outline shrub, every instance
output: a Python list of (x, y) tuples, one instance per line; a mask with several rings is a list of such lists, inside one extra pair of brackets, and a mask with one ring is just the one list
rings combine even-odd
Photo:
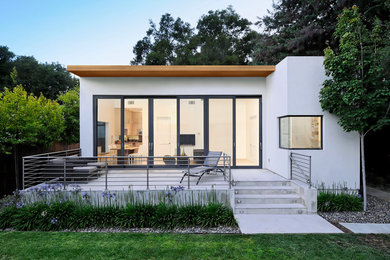
[(221, 204), (195, 205), (179, 206), (161, 203), (157, 205), (139, 204), (130, 204), (125, 207), (112, 206), (106, 205), (100, 206), (96, 206), (68, 201), (63, 202), (59, 202), (47, 203), (39, 202), (32, 204), (25, 205), (21, 207), (11, 206), (3, 208), (0, 212), (0, 229), (12, 228), (18, 230), (37, 230), (41, 231), (70, 229), (75, 230), (92, 227), (97, 228), (108, 228), (112, 227), (129, 228), (149, 228), (172, 229), (178, 227), (199, 227), (237, 226), (231, 209)]
[(333, 212), (344, 211), (363, 211), (363, 206), (361, 196), (357, 195), (342, 193), (338, 194), (326, 192), (320, 192), (317, 199), (317, 207), (318, 211), (325, 212), (330, 212), (335, 211)]

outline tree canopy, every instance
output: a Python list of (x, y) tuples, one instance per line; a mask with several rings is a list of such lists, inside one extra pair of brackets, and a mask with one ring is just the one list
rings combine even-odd
[(61, 142), (63, 143), (70, 144), (79, 143), (79, 131), (80, 127), (79, 114), (79, 109), (80, 105), (79, 98), (79, 88), (75, 88), (70, 90), (63, 94), (58, 97), (58, 102), (60, 103), (60, 107), (63, 114), (64, 120), (64, 130), (61, 137)]
[(161, 18), (158, 28), (151, 20), (150, 25), (145, 37), (137, 42), (133, 49), (135, 57), (130, 64), (157, 65), (197, 65), (201, 64), (205, 65), (210, 64), (247, 64), (251, 61), (251, 57), (257, 33), (250, 28), (251, 22), (237, 14), (231, 6), (223, 10), (210, 11), (199, 19), (196, 28), (192, 28), (190, 24), (185, 22), (180, 18), (175, 19), (169, 14), (164, 14)]
[(55, 101), (46, 98), (42, 95), (36, 97), (26, 92), (20, 84), (12, 89), (12, 91), (7, 88), (0, 95), (0, 152), (7, 153), (11, 151), (15, 145), (36, 145), (38, 144), (46, 146), (59, 139), (64, 129), (64, 119), (59, 104)]
[[(79, 84), (77, 79), (71, 76), (71, 74), (63, 66), (58, 63), (39, 63), (33, 56), (17, 56), (13, 53), (5, 46), (0, 46), (0, 92), (7, 86), (8, 87), (14, 85), (14, 80), (17, 84), (22, 85), (27, 92), (38, 96), (42, 93), (47, 98), (52, 99), (56, 99), (58, 95), (67, 91), (68, 90), (73, 88)], [(14, 67), (16, 69), (18, 75), (12, 81), (10, 75)]]
[(368, 28), (363, 22), (361, 14), (358, 11), (358, 7), (355, 6), (350, 9), (345, 9), (339, 19), (334, 35), (340, 42), (338, 49), (334, 50), (329, 47), (325, 50), (325, 58), (324, 65), (326, 74), (330, 78), (324, 81), (323, 86), (320, 92), (320, 100), (322, 108), (338, 116), (340, 125), (347, 131), (357, 131), (360, 135), (360, 141), (363, 188), (364, 208), (366, 210), (366, 182), (364, 143), (364, 138), (366, 134), (372, 130), (377, 130), (390, 123), (390, 88), (389, 79), (384, 72), (383, 62), (382, 54), (389, 49), (390, 43), (385, 37), (390, 37), (384, 33), (386, 28), (378, 18), (374, 22), (372, 28)]
[(363, 22), (367, 25), (371, 24), (376, 17), (382, 21), (388, 21), (390, 18), (390, 0), (334, 0), (324, 1), (310, 0), (306, 1), (294, 0), (279, 0), (273, 4), (273, 11), (269, 11), (269, 14), (260, 19), (257, 23), (263, 31), (258, 37), (253, 58), (255, 64), (276, 64), (288, 55), (295, 55), (299, 56), (306, 55), (310, 56), (314, 55), (319, 56), (323, 56), (323, 51), (328, 45), (335, 49), (338, 45), (338, 40), (332, 36), (337, 26), (337, 18), (342, 12), (344, 8), (351, 7), (355, 4), (359, 7), (364, 16)]

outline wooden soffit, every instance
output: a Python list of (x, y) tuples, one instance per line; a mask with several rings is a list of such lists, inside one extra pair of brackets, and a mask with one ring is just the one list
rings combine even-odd
[(251, 66), (247, 65), (233, 66), (157, 66), (140, 66), (118, 65), (107, 66), (105, 65), (68, 65), (66, 70), (80, 77), (266, 77), (275, 71), (275, 66), (268, 66), (261, 65)]

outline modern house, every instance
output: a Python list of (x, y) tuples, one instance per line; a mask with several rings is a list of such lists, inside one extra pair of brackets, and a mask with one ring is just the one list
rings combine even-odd
[(232, 157), (232, 168), (246, 168), (267, 169), (289, 180), (294, 167), (290, 161), (290, 152), (311, 156), (311, 184), (316, 185), (323, 183), (327, 186), (341, 185), (353, 189), (359, 189), (359, 141), (358, 134), (354, 132), (346, 133), (337, 123), (337, 117), (321, 110), (319, 99), (319, 91), (325, 78), (323, 63), (323, 57), (288, 57), (275, 66), (67, 66), (69, 71), (80, 77), (80, 144), (83, 156), (118, 155), (158, 156), (175, 155), (207, 155), (207, 151), (221, 151)]
[[(314, 187), (359, 189), (360, 175), (359, 135), (355, 132), (345, 132), (337, 123), (337, 117), (321, 110), (319, 99), (319, 92), (326, 77), (323, 66), (323, 57), (287, 57), (275, 66), (67, 66), (69, 71), (80, 77), (80, 150), (73, 151), (77, 156), (70, 156), (72, 151), (25, 157), (23, 163), (23, 173), (24, 189), (45, 183), (80, 183), (85, 190), (144, 191), (155, 190), (160, 191), (176, 185), (184, 185), (187, 190), (216, 190), (230, 202), (235, 213), (282, 213), (299, 214), (316, 212), (317, 191)], [(211, 154), (219, 155), (212, 159)]]

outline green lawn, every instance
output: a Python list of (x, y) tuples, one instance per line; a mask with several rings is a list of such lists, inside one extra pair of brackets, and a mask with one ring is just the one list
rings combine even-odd
[(219, 235), (149, 234), (113, 233), (39, 232), (0, 232), (0, 259), (133, 259), (205, 259), (209, 258), (226, 259), (253, 259), (266, 258), (291, 259), (390, 259), (390, 236), (382, 235), (357, 235), (349, 234), (325, 235)]

